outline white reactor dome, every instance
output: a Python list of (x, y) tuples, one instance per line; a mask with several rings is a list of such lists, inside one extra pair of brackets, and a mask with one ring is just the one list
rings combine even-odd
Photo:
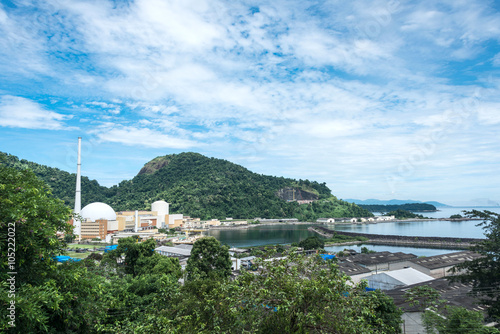
[(91, 221), (95, 221), (101, 219), (105, 219), (109, 221), (116, 220), (116, 214), (114, 210), (108, 205), (104, 203), (100, 202), (94, 202), (86, 206), (81, 210), (80, 215), (85, 219), (90, 219)]
[(159, 200), (161, 201), (155, 201), (151, 206), (152, 211), (157, 211), (159, 215), (160, 214), (164, 214), (162, 215), (169, 214), (169, 203)]

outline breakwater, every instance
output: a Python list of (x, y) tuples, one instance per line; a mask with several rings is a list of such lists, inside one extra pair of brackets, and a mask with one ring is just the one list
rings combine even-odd
[(388, 235), (372, 234), (351, 232), (337, 231), (331, 230), (321, 226), (316, 226), (312, 227), (309, 227), (309, 230), (319, 234), (327, 238), (331, 238), (336, 234), (355, 237), (359, 236), (367, 238), (369, 240), (358, 243), (366, 243), (382, 245), (390, 245), (407, 246), (428, 248), (459, 249), (469, 249), (470, 247), (485, 239), (471, 238), (436, 237), (414, 236)]

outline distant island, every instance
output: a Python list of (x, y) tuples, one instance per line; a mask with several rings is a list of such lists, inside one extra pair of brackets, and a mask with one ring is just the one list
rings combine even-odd
[(426, 201), (424, 202), (416, 200), (403, 200), (393, 199), (389, 200), (369, 199), (364, 200), (354, 199), (344, 199), (344, 201), (345, 201), (357, 204), (366, 205), (399, 205), (417, 203), (429, 204), (435, 206), (436, 208), (443, 207), (450, 207), (452, 206), (446, 204), (435, 201)]
[(425, 203), (405, 203), (407, 204), (393, 205), (381, 205), (375, 204), (369, 205), (357, 204), (361, 207), (371, 212), (382, 212), (382, 213), (398, 211), (415, 212), (434, 212), (438, 209), (433, 205)]

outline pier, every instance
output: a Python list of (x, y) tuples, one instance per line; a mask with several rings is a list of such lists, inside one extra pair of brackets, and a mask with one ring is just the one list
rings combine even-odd
[(391, 245), (416, 247), (446, 249), (468, 249), (475, 244), (486, 239), (470, 238), (438, 237), (411, 236), (391, 235), (370, 234), (362, 233), (338, 231), (331, 230), (321, 226), (314, 226), (307, 229), (327, 238), (331, 238), (336, 234), (354, 237), (360, 236), (369, 239), (365, 241), (354, 242), (356, 243), (366, 243), (382, 245)]

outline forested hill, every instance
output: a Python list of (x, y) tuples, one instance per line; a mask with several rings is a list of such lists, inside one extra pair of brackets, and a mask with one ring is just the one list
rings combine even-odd
[[(354, 204), (339, 200), (333, 196), (326, 184), (307, 180), (297, 180), (254, 173), (243, 167), (222, 159), (209, 158), (197, 153), (183, 153), (158, 157), (147, 163), (133, 180), (123, 181), (118, 185), (110, 188), (101, 186), (94, 180), (82, 177), (82, 206), (98, 200), (111, 205), (116, 211), (125, 210), (148, 209), (155, 200), (165, 200), (171, 204), (171, 211), (204, 219), (229, 217), (238, 218), (251, 218), (255, 217), (276, 218), (294, 217), (303, 220), (314, 220), (320, 217), (348, 217), (371, 216), (371, 213)], [(73, 206), (75, 182), (76, 175), (53, 168), (22, 160), (14, 156), (0, 153), (0, 159), (17, 168), (30, 168), (52, 188), (55, 196), (64, 200), (67, 205)], [(277, 192), (286, 187), (292, 187), (303, 192), (314, 194), (319, 200), (312, 203), (300, 205), (296, 202), (286, 202), (278, 197)]]
[[(76, 173), (69, 173), (56, 168), (50, 167), (32, 162), (23, 159), (21, 160), (16, 156), (0, 152), (0, 163), (19, 169), (24, 169), (28, 168), (34, 171), (37, 176), (50, 186), (54, 195), (65, 202), (68, 206), (73, 207), (74, 205), (75, 190), (76, 184)], [(82, 203), (83, 205), (94, 202), (105, 202), (109, 196), (109, 188), (102, 186), (95, 180), (90, 180), (88, 177), (82, 176), (81, 180), (82, 188), (86, 190), (82, 194)]]

